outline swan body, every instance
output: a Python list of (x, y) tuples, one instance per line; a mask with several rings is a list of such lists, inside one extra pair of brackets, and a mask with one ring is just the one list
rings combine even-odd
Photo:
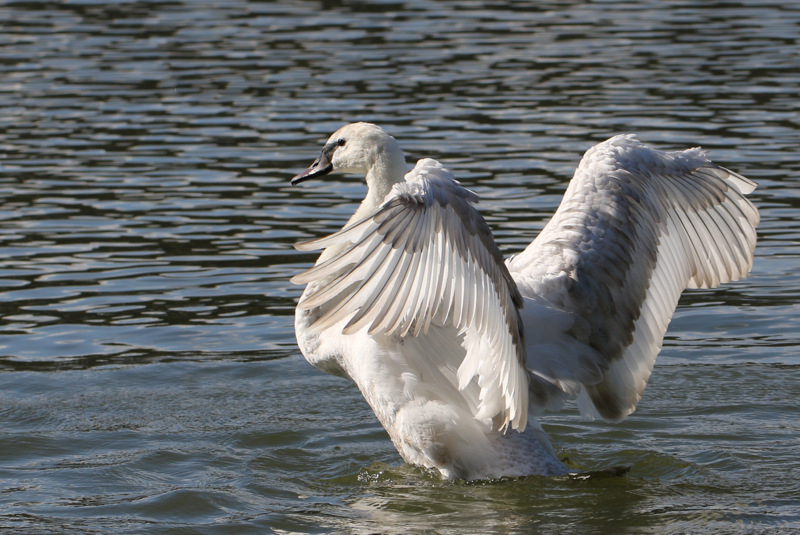
[(334, 171), (364, 174), (369, 192), (347, 224), (335, 234), (296, 245), (299, 250), (323, 250), (315, 266), (291, 279), (306, 286), (297, 307), (295, 325), (298, 344), (307, 361), (323, 371), (348, 378), (356, 384), (406, 462), (438, 470), (446, 478), (474, 479), (567, 473), (534, 415), (544, 410), (557, 410), (565, 400), (576, 398), (584, 415), (618, 421), (634, 411), (645, 387), (679, 296), (686, 287), (707, 288), (744, 277), (752, 266), (759, 212), (745, 196), (756, 187), (749, 179), (709, 162), (704, 151), (659, 152), (624, 134), (592, 147), (584, 156), (553, 218), (525, 250), (505, 260), (474, 204), (478, 196), (460, 185), (443, 165), (432, 159), (421, 159), (409, 173), (399, 143), (375, 124), (353, 123), (334, 132), (311, 167), (291, 180), (293, 184)]

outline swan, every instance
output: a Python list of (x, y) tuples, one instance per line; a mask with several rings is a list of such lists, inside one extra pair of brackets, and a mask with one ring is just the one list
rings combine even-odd
[(317, 369), (350, 379), (358, 387), (405, 462), (440, 471), (442, 478), (470, 480), (531, 475), (552, 476), (568, 473), (535, 416), (545, 410), (557, 410), (567, 399), (576, 399), (584, 417), (619, 421), (634, 411), (650, 375), (670, 319), (685, 288), (711, 288), (746, 276), (752, 265), (759, 211), (745, 196), (757, 187), (751, 180), (712, 163), (700, 148), (664, 153), (639, 142), (634, 135), (618, 135), (592, 147), (584, 155), (555, 214), (531, 244), (518, 254), (504, 259), (486, 222), (474, 207), (478, 195), (463, 187), (440, 162), (425, 157), (408, 173), (405, 157), (397, 141), (377, 125), (362, 122), (346, 125), (333, 133), (312, 165), (290, 181), (293, 185), (334, 172), (364, 174), (368, 193), (346, 225), (334, 234), (295, 245), (299, 251), (323, 250), (314, 266), (290, 279), (306, 286), (296, 308), (295, 327), (298, 345), (305, 358)]

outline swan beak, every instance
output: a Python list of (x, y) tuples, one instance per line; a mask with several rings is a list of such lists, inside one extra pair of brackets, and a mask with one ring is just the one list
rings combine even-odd
[(309, 179), (328, 174), (333, 170), (333, 166), (330, 160), (333, 150), (327, 150), (326, 146), (320, 155), (312, 164), (308, 169), (300, 173), (291, 179), (291, 185), (296, 185), (308, 179)]

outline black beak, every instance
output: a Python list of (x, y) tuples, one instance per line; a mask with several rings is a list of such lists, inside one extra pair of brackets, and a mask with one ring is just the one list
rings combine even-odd
[(331, 158), (336, 147), (336, 145), (333, 144), (324, 146), (320, 155), (312, 164), (308, 169), (300, 173), (291, 179), (291, 185), (296, 185), (308, 179), (326, 175), (333, 170), (333, 166), (331, 162)]

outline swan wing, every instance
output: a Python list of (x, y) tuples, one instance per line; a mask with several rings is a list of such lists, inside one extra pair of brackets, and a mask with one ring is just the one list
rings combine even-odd
[[(332, 249), (337, 252), (309, 270), (294, 277), (291, 281), (300, 284), (317, 281), (316, 291), (306, 294), (298, 305), (302, 310), (322, 307), (324, 311), (312, 326), (316, 329), (341, 328), (344, 334), (353, 334), (365, 328), (369, 334), (397, 337), (402, 348), (404, 338), (458, 336), (464, 351), (435, 356), (437, 361), (446, 360), (457, 373), (454, 379), (463, 395), (475, 391), (474, 387), (467, 388), (474, 379), (479, 388), (476, 418), (491, 418), (496, 428), (524, 429), (527, 420), (528, 390), (522, 327), (519, 312), (522, 299), (484, 220), (472, 205), (478, 199), (474, 193), (462, 187), (440, 163), (430, 159), (423, 159), (405, 176), (405, 181), (396, 185), (378, 209), (332, 235), (297, 245), (299, 250)], [(406, 347), (422, 347), (416, 343), (407, 343)]]
[[(755, 189), (755, 182), (710, 162), (705, 152), (697, 148), (679, 152), (659, 152), (628, 136), (617, 136), (590, 149), (584, 156), (555, 215), (526, 250), (508, 261), (509, 268), (532, 309), (528, 323), (528, 365), (536, 379), (558, 386), (561, 392), (587, 394), (594, 410), (606, 419), (618, 420), (633, 412), (646, 384), (681, 292), (687, 287), (708, 288), (746, 276), (752, 266), (759, 212), (745, 196)], [(551, 332), (533, 336), (537, 316), (561, 324), (561, 339)], [(570, 348), (568, 352), (545, 350), (552, 347)]]

